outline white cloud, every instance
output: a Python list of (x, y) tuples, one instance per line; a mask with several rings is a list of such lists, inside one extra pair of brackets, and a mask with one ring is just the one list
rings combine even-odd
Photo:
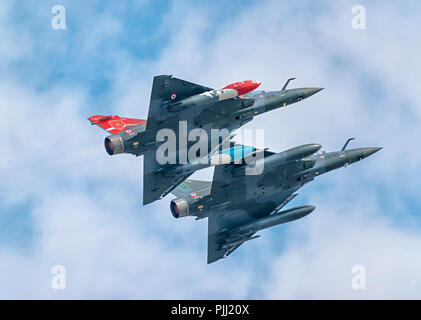
[(16, 59), (21, 58), (28, 54), (32, 48), (33, 42), (30, 36), (22, 32), (22, 25), (18, 22), (12, 21), (9, 17), (14, 9), (13, 2), (4, 1), (0, 3), (0, 36), (2, 40), (0, 44), (0, 67), (2, 68), (2, 72), (6, 71), (8, 66), (6, 62), (13, 61)]
[[(380, 208), (373, 207), (372, 199), (375, 195), (371, 193), (356, 203), (345, 203), (342, 211), (340, 206), (331, 206), (338, 192), (330, 189), (330, 196), (324, 200), (312, 199), (320, 202), (313, 216), (297, 227), (292, 226), (289, 230), (287, 249), (284, 253), (276, 258), (271, 268), (270, 276), (272, 280), (265, 284), (266, 297), (270, 299), (308, 299), (312, 298), (343, 299), (409, 299), (419, 298), (421, 281), (421, 256), (418, 249), (421, 242), (421, 238), (417, 229), (399, 226), (397, 222), (382, 215)], [(351, 268), (356, 265), (363, 265), (366, 270), (366, 290), (353, 290), (351, 283), (353, 276)]]

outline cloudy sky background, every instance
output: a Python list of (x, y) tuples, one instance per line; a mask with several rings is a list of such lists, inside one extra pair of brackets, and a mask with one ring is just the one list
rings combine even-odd
[[(0, 2), (0, 94), (2, 150), (0, 160), (0, 298), (130, 298), (197, 299), (208, 298), (245, 299), (384, 298), (421, 298), (421, 223), (420, 176), (421, 98), (420, 31), (421, 6), (418, 1), (299, 1), (230, 1), (211, 1), (206, 4), (191, 1), (65, 1), (46, 1), (26, 2), (9, 0)], [(367, 160), (321, 177), (299, 191), (300, 195), (288, 207), (309, 203), (318, 209), (304, 219), (261, 232), (262, 237), (243, 246), (225, 260), (206, 266), (207, 222), (172, 218), (169, 209), (169, 196), (148, 206), (142, 207), (142, 159), (127, 155), (108, 157), (103, 148), (104, 131), (90, 125), (86, 118), (93, 114), (118, 114), (124, 116), (146, 118), (153, 75), (173, 74), (180, 78), (217, 88), (239, 80), (252, 79), (262, 81), (262, 90), (278, 90), (288, 77), (297, 77), (290, 87), (314, 86), (327, 88), (304, 102), (257, 117), (247, 128), (265, 129), (265, 145), (276, 152), (304, 143), (321, 143), (326, 151), (340, 149), (348, 137), (358, 137), (352, 147), (383, 146), (383, 150)], [(65, 5), (67, 30), (52, 30), (51, 25), (51, 7), (56, 4)], [(52, 290), (51, 267), (63, 264), (67, 275), (67, 290)], [(366, 30), (353, 30), (351, 6), (362, 3), (367, 11)], [(363, 265), (366, 269), (366, 290), (354, 290), (351, 285), (353, 265)], [(211, 179), (210, 170), (194, 175)]]

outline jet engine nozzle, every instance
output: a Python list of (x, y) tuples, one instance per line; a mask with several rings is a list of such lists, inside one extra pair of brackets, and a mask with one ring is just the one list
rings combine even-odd
[(124, 143), (122, 137), (119, 135), (112, 135), (107, 137), (106, 136), (104, 143), (106, 151), (109, 155), (111, 155), (120, 154), (124, 152)]
[(189, 216), (189, 205), (186, 199), (182, 198), (178, 198), (173, 200), (170, 202), (170, 209), (172, 214), (175, 218), (186, 217), (184, 216)]

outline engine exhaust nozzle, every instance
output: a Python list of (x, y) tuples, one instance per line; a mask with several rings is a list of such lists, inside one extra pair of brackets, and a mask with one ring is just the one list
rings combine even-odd
[(119, 135), (112, 135), (107, 137), (106, 136), (104, 143), (106, 151), (109, 155), (111, 155), (120, 154), (124, 152), (124, 143), (121, 136)]

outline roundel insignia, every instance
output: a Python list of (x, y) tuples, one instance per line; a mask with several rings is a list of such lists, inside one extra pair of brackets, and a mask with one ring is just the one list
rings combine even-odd
[(131, 129), (127, 129), (126, 132), (126, 133), (131, 134), (133, 131)]
[(194, 193), (190, 193), (190, 196), (194, 198), (197, 197), (197, 193), (193, 192)]
[(172, 93), (174, 94), (171, 94), (170, 98), (171, 100), (175, 100), (177, 96), (176, 93)]

